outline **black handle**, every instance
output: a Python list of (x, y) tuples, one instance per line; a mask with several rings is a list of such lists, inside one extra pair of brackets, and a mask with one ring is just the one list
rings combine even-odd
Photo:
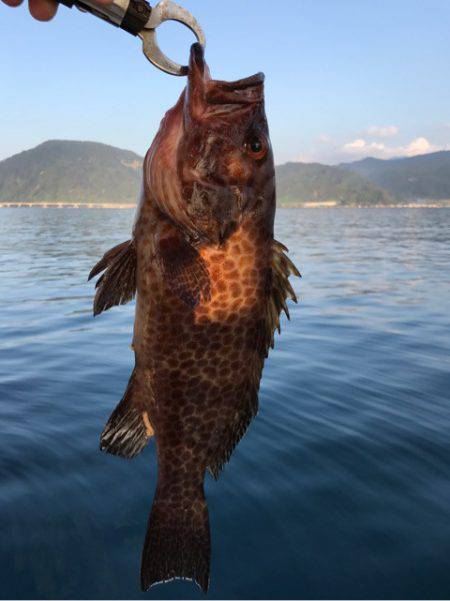
[(151, 14), (151, 7), (146, 0), (130, 0), (130, 2), (123, 20), (120, 26), (123, 29), (136, 36), (146, 26)]

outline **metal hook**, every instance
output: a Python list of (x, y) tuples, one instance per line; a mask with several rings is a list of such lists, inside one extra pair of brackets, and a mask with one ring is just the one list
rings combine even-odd
[(151, 63), (166, 73), (178, 76), (188, 75), (188, 67), (180, 65), (167, 57), (161, 50), (158, 45), (157, 40), (156, 30), (163, 22), (171, 20), (176, 21), (182, 24), (192, 31), (199, 43), (205, 46), (206, 42), (204, 34), (196, 19), (187, 10), (170, 0), (162, 0), (152, 9), (150, 17), (144, 29), (138, 34), (141, 38), (143, 43), (143, 50), (144, 54)]

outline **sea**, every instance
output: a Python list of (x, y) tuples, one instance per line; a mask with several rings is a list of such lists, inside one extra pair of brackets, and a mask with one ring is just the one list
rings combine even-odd
[[(282, 209), (277, 212), (276, 237), (286, 245), (304, 277), (292, 281), (300, 300), (290, 305), (291, 321), (282, 320), (282, 331), (263, 371), (259, 413), (218, 480), (205, 479), (212, 533), (211, 599), (383, 599), (450, 598), (450, 209), (338, 209)], [(136, 459), (129, 461), (99, 452), (99, 434), (125, 388), (134, 363), (131, 345), (134, 303), (92, 317), (93, 284), (86, 281), (89, 270), (107, 249), (129, 238), (133, 210), (49, 208), (0, 208), (0, 598), (5, 599), (205, 599), (193, 582), (169, 582), (142, 594), (139, 587), (140, 555), (156, 481), (157, 466), (153, 441)]]

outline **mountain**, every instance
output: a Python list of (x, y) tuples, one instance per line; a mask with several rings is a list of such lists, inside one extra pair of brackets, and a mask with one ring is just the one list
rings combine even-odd
[(289, 204), (333, 201), (339, 205), (362, 205), (366, 206), (375, 205), (391, 204), (396, 202), (395, 198), (386, 191), (378, 187), (357, 174), (338, 168), (315, 163), (308, 164), (290, 162), (276, 168), (277, 186), (277, 193), (278, 201), (283, 204)]
[[(0, 162), (0, 202), (74, 202), (97, 203), (135, 203), (140, 188), (142, 173), (142, 157), (132, 152), (93, 142), (66, 141), (52, 140)], [(358, 175), (332, 167), (316, 164), (288, 163), (277, 168), (278, 199), (283, 204), (324, 201), (334, 201), (339, 204), (384, 204), (393, 202), (392, 197)]]
[(37, 201), (135, 203), (140, 189), (142, 173), (142, 157), (130, 151), (120, 149), (100, 143), (53, 140), (44, 143), (30, 150), (22, 152), (0, 162), (0, 201)]
[(360, 175), (374, 184), (383, 188), (404, 199), (450, 199), (450, 151), (442, 151), (408, 158), (401, 158), (386, 160), (367, 158), (359, 161), (338, 165), (342, 169)]
[[(98, 143), (88, 142), (52, 140), (44, 143), (31, 150), (25, 151), (0, 162), (0, 202), (40, 202), (135, 203), (141, 186), (143, 158), (133, 152)], [(450, 199), (450, 151), (445, 151), (416, 157), (390, 160), (366, 159), (333, 167), (316, 163), (287, 163), (276, 168), (278, 200), (283, 205), (324, 203), (354, 206), (367, 206), (391, 204), (417, 199)]]

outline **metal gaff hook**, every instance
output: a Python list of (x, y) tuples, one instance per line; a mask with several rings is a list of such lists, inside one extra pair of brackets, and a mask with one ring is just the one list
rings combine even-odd
[(167, 57), (158, 46), (156, 30), (163, 22), (171, 20), (176, 21), (182, 24), (192, 31), (199, 43), (205, 46), (206, 42), (204, 34), (197, 20), (185, 9), (171, 0), (162, 0), (152, 9), (150, 17), (144, 29), (138, 34), (141, 38), (143, 43), (143, 53), (152, 64), (166, 73), (178, 76), (183, 76), (188, 74), (188, 67), (180, 65)]

